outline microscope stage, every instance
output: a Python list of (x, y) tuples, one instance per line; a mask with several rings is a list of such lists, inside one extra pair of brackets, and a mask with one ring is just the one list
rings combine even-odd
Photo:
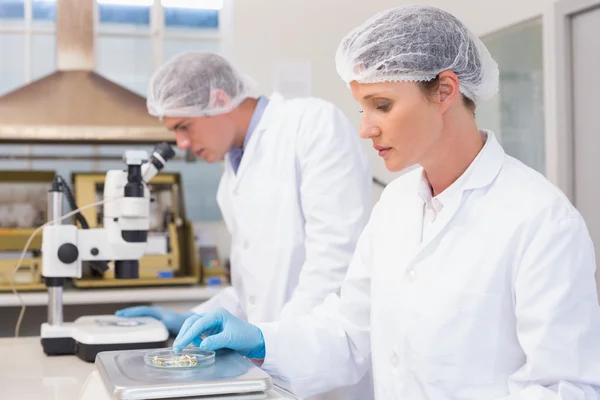
[(169, 336), (168, 332), (161, 322), (150, 317), (124, 318), (111, 315), (101, 315), (99, 316), (87, 316), (81, 317), (71, 323), (65, 323), (58, 325), (42, 324), (41, 335), (43, 348), (47, 355), (54, 355), (75, 354), (84, 361), (93, 362), (100, 351), (110, 351), (134, 349), (145, 349), (166, 347)]

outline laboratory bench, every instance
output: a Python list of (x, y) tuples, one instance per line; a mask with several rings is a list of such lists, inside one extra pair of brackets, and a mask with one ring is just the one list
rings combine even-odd
[[(46, 320), (48, 295), (41, 293), (21, 293), (22, 297), (27, 307), (20, 337), (13, 337), (14, 328), (20, 305), (14, 294), (0, 294), (0, 332), (6, 337), (0, 337), (0, 400), (19, 399), (70, 400), (97, 400), (99, 380), (95, 364), (86, 362), (73, 355), (59, 356), (46, 356), (42, 347), (40, 335), (40, 324)], [(64, 321), (71, 321), (82, 315), (94, 315), (112, 313), (116, 309), (137, 304), (161, 305), (177, 311), (186, 311), (216, 294), (225, 287), (197, 287), (178, 288), (142, 288), (87, 290), (66, 290), (64, 294)], [(259, 398), (278, 400), (297, 398), (278, 388), (274, 387)], [(81, 393), (85, 386), (87, 391)], [(170, 338), (169, 345), (173, 342)]]
[(39, 336), (25, 338), (0, 338), (0, 398), (8, 400), (26, 400), (33, 399), (56, 400), (77, 400), (87, 378), (95, 368), (94, 363), (87, 363), (73, 356), (64, 356), (48, 357), (43, 352)]
[[(85, 362), (74, 356), (47, 356), (43, 353), (40, 337), (29, 337), (25, 338), (0, 338), (0, 400), (27, 400), (31, 399), (56, 400), (82, 400), (81, 393), (86, 381), (95, 368), (95, 364)], [(282, 399), (284, 398), (271, 394), (266, 399)], [(279, 389), (273, 388), (275, 392), (283, 394)], [(286, 400), (293, 398), (285, 396)]]

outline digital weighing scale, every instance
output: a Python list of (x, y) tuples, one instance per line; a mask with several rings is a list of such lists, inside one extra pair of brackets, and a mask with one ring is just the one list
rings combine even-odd
[(226, 350), (217, 352), (214, 364), (204, 368), (189, 368), (179, 369), (155, 368), (145, 363), (144, 356), (149, 350), (126, 350), (126, 351), (99, 352), (95, 362), (97, 370), (90, 375), (82, 391), (80, 400), (148, 400), (152, 399), (191, 400), (287, 400), (298, 398), (274, 386), (270, 376), (244, 357), (234, 352)]

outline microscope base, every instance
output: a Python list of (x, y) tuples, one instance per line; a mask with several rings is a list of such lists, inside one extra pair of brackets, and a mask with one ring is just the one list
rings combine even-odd
[(41, 340), (44, 351), (48, 356), (63, 355), (76, 355), (81, 359), (87, 362), (93, 362), (99, 352), (106, 351), (159, 348), (166, 347), (169, 335), (165, 327), (158, 321), (150, 317), (130, 318), (120, 318), (113, 315), (105, 315), (103, 316), (91, 316), (81, 317), (72, 323), (65, 323), (58, 325), (42, 324), (41, 331)]
[(76, 353), (76, 343), (72, 338), (68, 337), (62, 338), (42, 338), (41, 343), (45, 354), (50, 356), (63, 355), (71, 355)]

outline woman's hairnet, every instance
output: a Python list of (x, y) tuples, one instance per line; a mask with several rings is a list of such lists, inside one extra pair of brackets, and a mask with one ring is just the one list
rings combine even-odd
[(148, 89), (147, 102), (148, 111), (151, 115), (159, 117), (196, 117), (221, 114), (229, 112), (241, 104), (244, 99), (253, 96), (255, 91), (255, 84), (251, 79), (238, 71), (223, 57), (215, 53), (189, 52), (175, 57), (160, 67), (151, 78)]
[(349, 33), (342, 41), (337, 51), (336, 58), (337, 71), (345, 82), (372, 83), (390, 81), (427, 81), (433, 79), (441, 72), (448, 70), (453, 71), (459, 79), (461, 93), (474, 101), (486, 100), (494, 96), (498, 90), (498, 67), (484, 44), (457, 19), (445, 11), (427, 5), (410, 5), (394, 8), (377, 14)]

